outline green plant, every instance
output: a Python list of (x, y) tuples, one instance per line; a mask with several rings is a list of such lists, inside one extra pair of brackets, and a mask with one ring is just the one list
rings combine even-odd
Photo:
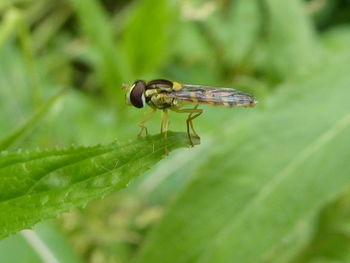
[[(1, 226), (0, 237), (3, 238), (22, 229), (31, 227), (39, 221), (57, 216), (61, 212), (69, 210), (73, 208), (86, 206), (89, 201), (104, 197), (107, 194), (124, 187), (133, 179), (153, 165), (164, 156), (164, 143), (162, 134), (126, 143), (113, 143), (105, 146), (87, 147), (72, 147), (60, 150), (26, 152), (20, 151), (13, 153), (2, 152), (0, 160), (1, 196), (0, 222)], [(172, 150), (189, 144), (186, 134), (168, 133), (168, 150)]]
[[(310, 1), (292, 0), (208, 1), (82, 1), (8, 0), (0, 3), (0, 11), (3, 16), (0, 32), (0, 118), (1, 150), (9, 149), (0, 155), (0, 219), (2, 237), (73, 208), (87, 206), (65, 214), (54, 223), (72, 243), (75, 251), (86, 261), (119, 262), (318, 262), (349, 262), (349, 246), (349, 153), (350, 120), (349, 87), (350, 49), (349, 4), (342, 0)], [(180, 149), (163, 158), (163, 138), (159, 135), (134, 140), (140, 115), (136, 108), (125, 108), (121, 82), (131, 83), (137, 79), (153, 79), (162, 77), (184, 82), (230, 87), (249, 91), (257, 97), (259, 104), (253, 109), (232, 109), (201, 106), (205, 111), (194, 123), (202, 144), (188, 150)], [(175, 150), (188, 145), (184, 134), (171, 131), (169, 142)], [(185, 116), (171, 113), (171, 130), (185, 130)], [(159, 130), (159, 120), (157, 116), (147, 126), (152, 134)], [(54, 95), (70, 87), (64, 96)], [(91, 202), (104, 196), (103, 201)], [(117, 138), (120, 143), (111, 143)]]

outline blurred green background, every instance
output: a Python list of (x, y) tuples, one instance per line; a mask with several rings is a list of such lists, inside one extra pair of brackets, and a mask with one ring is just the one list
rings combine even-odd
[[(92, 145), (109, 142), (115, 139), (122, 141), (134, 138), (138, 132), (137, 124), (142, 118), (141, 110), (125, 105), (121, 83), (131, 84), (137, 79), (164, 78), (188, 83), (232, 87), (252, 93), (260, 102), (255, 108), (235, 109), (203, 106), (204, 114), (194, 122), (203, 143), (195, 148), (176, 150), (124, 190), (92, 203), (85, 208), (66, 213), (53, 221), (40, 224), (33, 232), (22, 232), (0, 242), (0, 262), (284, 262), (350, 262), (350, 129), (350, 0), (279, 1), (275, 0), (141, 0), (137, 1), (113, 0), (0, 0), (0, 137), (4, 137), (26, 120), (47, 100), (64, 88), (69, 89), (49, 111), (44, 119), (11, 149), (31, 149), (70, 145)], [(185, 116), (170, 112), (170, 130), (185, 131)], [(147, 124), (152, 135), (160, 131), (160, 114)]]

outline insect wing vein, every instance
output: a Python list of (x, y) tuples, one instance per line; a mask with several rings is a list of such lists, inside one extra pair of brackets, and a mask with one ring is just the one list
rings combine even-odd
[(219, 105), (228, 107), (251, 106), (255, 105), (255, 100), (253, 96), (238, 90), (226, 88), (208, 86), (185, 84), (183, 84), (183, 88), (178, 91), (172, 91), (166, 94), (169, 97), (174, 98), (180, 101), (194, 103), (214, 105)]

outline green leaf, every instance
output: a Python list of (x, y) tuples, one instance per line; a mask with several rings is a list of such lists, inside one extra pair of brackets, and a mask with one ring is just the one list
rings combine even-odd
[(7, 149), (16, 143), (32, 130), (36, 125), (39, 121), (43, 119), (58, 100), (64, 94), (65, 90), (63, 90), (51, 98), (36, 111), (27, 121), (22, 124), (16, 129), (4, 138), (0, 140), (0, 151), (6, 150)]
[(216, 52), (222, 64), (226, 65), (231, 70), (232, 66), (237, 73), (248, 72), (255, 66), (259, 72), (268, 73), (271, 77), (279, 80), (288, 76), (292, 76), (306, 73), (310, 67), (314, 66), (317, 61), (316, 57), (320, 55), (320, 48), (312, 25), (305, 11), (304, 1), (298, 0), (285, 1), (271, 0), (256, 0), (250, 1), (239, 0), (232, 2), (223, 2), (223, 7), (218, 16), (209, 17), (205, 23), (209, 30), (208, 38), (213, 37)]
[(130, 74), (129, 63), (125, 59), (122, 52), (119, 49), (113, 36), (114, 34), (112, 29), (110, 20), (98, 0), (88, 0), (84, 1), (76, 0), (70, 0), (71, 3), (76, 12), (83, 31), (90, 42), (93, 50), (97, 56), (97, 63), (96, 68), (99, 73), (101, 78), (104, 83), (104, 90), (107, 95), (113, 95), (112, 98), (115, 98), (117, 94), (121, 95), (123, 93), (117, 87), (121, 85), (122, 81), (130, 78)]
[(223, 2), (222, 10), (218, 16), (213, 16), (208, 19), (207, 25), (211, 35), (215, 37), (216, 42), (220, 42), (221, 49), (217, 48), (225, 64), (232, 66), (233, 63), (237, 67), (243, 66), (242, 64), (246, 63), (246, 59), (254, 55), (254, 50), (258, 41), (259, 35), (263, 32), (260, 32), (267, 21), (264, 20), (265, 18), (261, 9), (261, 0), (251, 1), (238, 0), (234, 2)]
[(169, 1), (165, 0), (146, 0), (139, 3), (133, 14), (131, 14), (123, 36), (123, 49), (132, 68), (133, 75), (139, 77), (140, 75), (154, 72), (167, 58), (170, 49), (173, 48), (172, 42), (176, 41), (174, 33), (176, 26), (176, 18), (175, 14), (176, 10), (175, 6)]
[(305, 1), (297, 0), (286, 1), (272, 0), (262, 0), (263, 6), (262, 12), (264, 12), (263, 21), (263, 29), (265, 31), (262, 39), (266, 38), (266, 55), (260, 66), (263, 71), (266, 71), (280, 78), (286, 76), (304, 74), (318, 62), (316, 58), (320, 55), (320, 50), (318, 42), (316, 40), (315, 33), (310, 20), (307, 16), (303, 5)]
[[(1, 153), (0, 158), (0, 239), (19, 230), (30, 227), (41, 220), (53, 217), (64, 211), (77, 207), (85, 206), (89, 201), (98, 199), (113, 191), (126, 187), (128, 183), (163, 158), (165, 147), (162, 134), (143, 138), (125, 143), (112, 143), (106, 146), (84, 147), (71, 147), (66, 149), (31, 152)], [(189, 145), (187, 134), (168, 132), (168, 151)], [(199, 143), (198, 139), (193, 138), (195, 145)]]
[(0, 48), (2, 47), (4, 42), (10, 38), (10, 36), (16, 32), (16, 28), (18, 25), (21, 18), (21, 16), (20, 12), (16, 9), (10, 9), (4, 14), (2, 23), (0, 27)]
[(274, 262), (275, 257), (285, 252), (296, 253), (301, 239), (294, 243), (297, 233), (310, 234), (303, 230), (310, 220), (325, 205), (340, 194), (350, 183), (350, 149), (349, 145), (350, 131), (350, 98), (349, 52), (337, 58), (324, 58), (309, 75), (291, 80), (280, 87), (277, 93), (259, 103), (253, 116), (228, 120), (222, 125), (223, 135), (218, 134), (216, 141), (210, 152), (209, 162), (198, 169), (196, 178), (169, 209), (161, 222), (150, 236), (136, 262), (167, 262), (171, 263), (180, 262), (246, 262)]
[(350, 253), (349, 249), (350, 243), (349, 237), (350, 231), (350, 193), (348, 189), (340, 198), (326, 206), (321, 212), (313, 228), (314, 235), (310, 241), (296, 257), (290, 263), (313, 262), (349, 262), (350, 258)]

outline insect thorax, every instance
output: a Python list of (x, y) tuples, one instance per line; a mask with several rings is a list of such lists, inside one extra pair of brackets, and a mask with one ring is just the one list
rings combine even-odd
[(173, 99), (172, 98), (168, 98), (166, 97), (162, 94), (155, 94), (157, 95), (153, 95), (148, 102), (149, 105), (154, 107), (158, 109), (164, 109), (169, 108), (171, 107), (173, 103)]
[(165, 109), (170, 108), (174, 106), (178, 106), (178, 102), (175, 98), (171, 98), (165, 95), (167, 94), (157, 89), (149, 89), (145, 91), (146, 100), (147, 104), (152, 107), (154, 108), (161, 109)]

